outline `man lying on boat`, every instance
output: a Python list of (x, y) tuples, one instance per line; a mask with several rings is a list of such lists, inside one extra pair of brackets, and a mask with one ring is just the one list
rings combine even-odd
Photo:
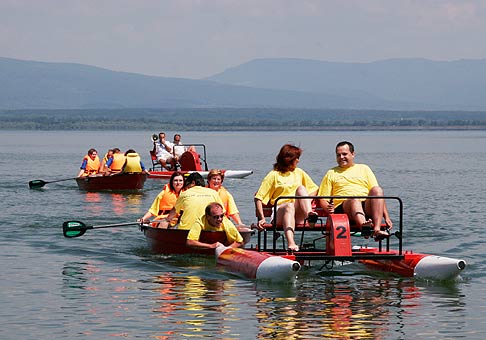
[(211, 244), (209, 243), (200, 242), (199, 239), (201, 231), (224, 231), (226, 235), (228, 247), (241, 247), (243, 244), (243, 238), (235, 226), (225, 215), (222, 204), (216, 202), (212, 202), (205, 207), (205, 214), (196, 220), (189, 231), (187, 238), (186, 245), (193, 248), (204, 249), (214, 249), (223, 244), (216, 242)]

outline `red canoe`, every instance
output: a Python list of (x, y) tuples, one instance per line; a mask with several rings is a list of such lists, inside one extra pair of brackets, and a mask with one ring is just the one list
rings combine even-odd
[[(186, 242), (188, 230), (170, 229), (155, 228), (144, 225), (142, 229), (145, 235), (148, 245), (152, 252), (159, 254), (201, 254), (214, 255), (214, 249), (197, 249), (186, 246)], [(212, 232), (210, 231), (202, 231), (199, 241), (207, 243), (213, 243), (218, 242), (227, 245), (226, 234), (221, 231)], [(237, 227), (244, 240), (244, 244), (248, 243), (253, 232), (251, 229), (247, 228)]]
[(80, 190), (89, 191), (138, 191), (142, 190), (145, 182), (147, 178), (147, 174), (143, 173), (126, 173), (124, 174), (120, 174), (109, 176), (77, 177), (76, 181)]

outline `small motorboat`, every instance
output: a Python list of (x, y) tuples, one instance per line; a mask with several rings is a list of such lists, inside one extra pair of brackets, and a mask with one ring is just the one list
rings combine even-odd
[(95, 176), (79, 177), (75, 179), (80, 190), (87, 191), (141, 191), (148, 176), (146, 173), (122, 173), (106, 176)]
[[(179, 167), (178, 171), (185, 173), (198, 172), (206, 179), (209, 172), (209, 169), (207, 163), (206, 148), (204, 144), (190, 144), (202, 151), (199, 153), (193, 150), (188, 150), (182, 154), (179, 160)], [(175, 171), (169, 170), (164, 170), (157, 160), (155, 153), (151, 149), (150, 154), (152, 163), (152, 167), (149, 172), (149, 178), (156, 179), (161, 179), (168, 180)], [(244, 178), (252, 174), (253, 170), (231, 170), (221, 169), (226, 179), (227, 178)]]

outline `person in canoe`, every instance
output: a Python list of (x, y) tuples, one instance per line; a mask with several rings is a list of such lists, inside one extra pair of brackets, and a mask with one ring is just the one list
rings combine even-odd
[(227, 217), (232, 219), (236, 225), (241, 225), (242, 223), (239, 212), (233, 197), (228, 191), (222, 184), (224, 180), (224, 174), (221, 170), (217, 169), (211, 169), (209, 172), (207, 177), (208, 187), (218, 192), (219, 195), (223, 203), (226, 214)]
[[(337, 144), (335, 148), (336, 159), (338, 166), (327, 171), (321, 182), (318, 193), (319, 196), (383, 196), (383, 190), (379, 185), (377, 179), (372, 171), (367, 165), (354, 163), (355, 153), (354, 145), (350, 142), (346, 141), (342, 141)], [(388, 228), (392, 228), (392, 222), (389, 216), (384, 199), (335, 199), (331, 201), (324, 199), (320, 199), (319, 203), (328, 214), (335, 213), (344, 213), (348, 215), (350, 220), (354, 222), (359, 227), (367, 226), (373, 228), (373, 237), (378, 240), (388, 237), (389, 233), (381, 229), (383, 217)]]
[(197, 218), (204, 215), (206, 206), (210, 203), (215, 202), (223, 205), (223, 203), (217, 192), (209, 188), (205, 187), (205, 182), (203, 177), (197, 172), (193, 172), (186, 178), (184, 190), (179, 196), (174, 206), (171, 210), (166, 218), (162, 219), (159, 225), (160, 228), (167, 228), (170, 222), (177, 214), (181, 215), (179, 223), (175, 228), (187, 230), (191, 228)]
[[(184, 186), (184, 178), (182, 173), (175, 171), (171, 176), (169, 183), (166, 184), (161, 191), (154, 200), (150, 208), (139, 221), (143, 223), (148, 222), (149, 219), (155, 216), (153, 222), (156, 227), (159, 225), (158, 221), (166, 218), (171, 210), (175, 205), (176, 201), (180, 194)], [(169, 221), (170, 226), (175, 226), (178, 220), (178, 214), (176, 214), (173, 219)]]
[(243, 244), (243, 238), (233, 223), (225, 215), (223, 207), (220, 203), (212, 202), (206, 206), (204, 215), (196, 219), (189, 231), (187, 238), (186, 245), (193, 248), (206, 249), (215, 249), (222, 243), (218, 242), (210, 244), (199, 241), (201, 231), (224, 231), (226, 235), (227, 243), (229, 247), (241, 247)]
[(111, 172), (111, 175), (121, 174), (122, 173), (149, 173), (147, 169), (145, 167), (138, 153), (134, 150), (130, 149), (125, 152), (124, 157), (125, 155), (125, 160), (121, 170)]
[(119, 148), (113, 148), (113, 154), (111, 158), (106, 162), (104, 175), (108, 175), (111, 173), (115, 173), (120, 172), (124, 165), (126, 160), (126, 156), (123, 154)]
[[(266, 222), (263, 210), (263, 205), (269, 203), (273, 206), (276, 199), (281, 196), (311, 196), (317, 193), (318, 187), (307, 173), (302, 169), (297, 167), (302, 151), (299, 147), (289, 144), (285, 144), (280, 150), (277, 156), (272, 170), (266, 175), (254, 197), (255, 206), (258, 220), (256, 228), (263, 229)], [(303, 223), (305, 218), (312, 214), (317, 215), (312, 210), (312, 199), (300, 199), (296, 200), (288, 199), (278, 201), (277, 216), (273, 216), (276, 220), (277, 225), (282, 225), (288, 244), (288, 248), (289, 252), (294, 252), (300, 250), (294, 240), (294, 235), (295, 225)]]
[(108, 168), (106, 165), (106, 164), (110, 158), (112, 158), (114, 153), (114, 149), (108, 149), (108, 150), (103, 158), (101, 162), (100, 171), (98, 172), (105, 174)]
[(166, 136), (164, 132), (160, 132), (157, 140), (153, 142), (153, 148), (152, 152), (155, 153), (158, 162), (167, 170), (171, 170), (175, 169), (175, 160), (173, 154), (173, 144), (166, 140)]
[(99, 173), (100, 165), (100, 161), (99, 159), (97, 150), (93, 148), (91, 148), (84, 157), (77, 177), (95, 176)]

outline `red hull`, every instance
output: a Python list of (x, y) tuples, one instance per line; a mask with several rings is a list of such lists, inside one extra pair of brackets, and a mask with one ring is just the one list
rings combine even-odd
[(142, 190), (145, 182), (147, 178), (147, 174), (139, 173), (134, 173), (132, 174), (123, 174), (110, 176), (88, 177), (84, 177), (76, 178), (76, 181), (80, 190), (89, 191), (137, 191)]
[[(143, 230), (148, 244), (152, 252), (159, 254), (201, 254), (214, 255), (214, 249), (197, 249), (186, 246), (186, 242), (188, 230), (154, 228), (150, 227), (144, 227)], [(219, 242), (226, 245), (228, 244), (225, 233), (221, 231), (218, 232), (202, 231), (199, 241), (206, 243), (212, 243)], [(242, 229), (240, 227), (239, 230), (244, 239), (244, 242), (247, 243), (251, 237), (252, 231), (247, 228)]]

